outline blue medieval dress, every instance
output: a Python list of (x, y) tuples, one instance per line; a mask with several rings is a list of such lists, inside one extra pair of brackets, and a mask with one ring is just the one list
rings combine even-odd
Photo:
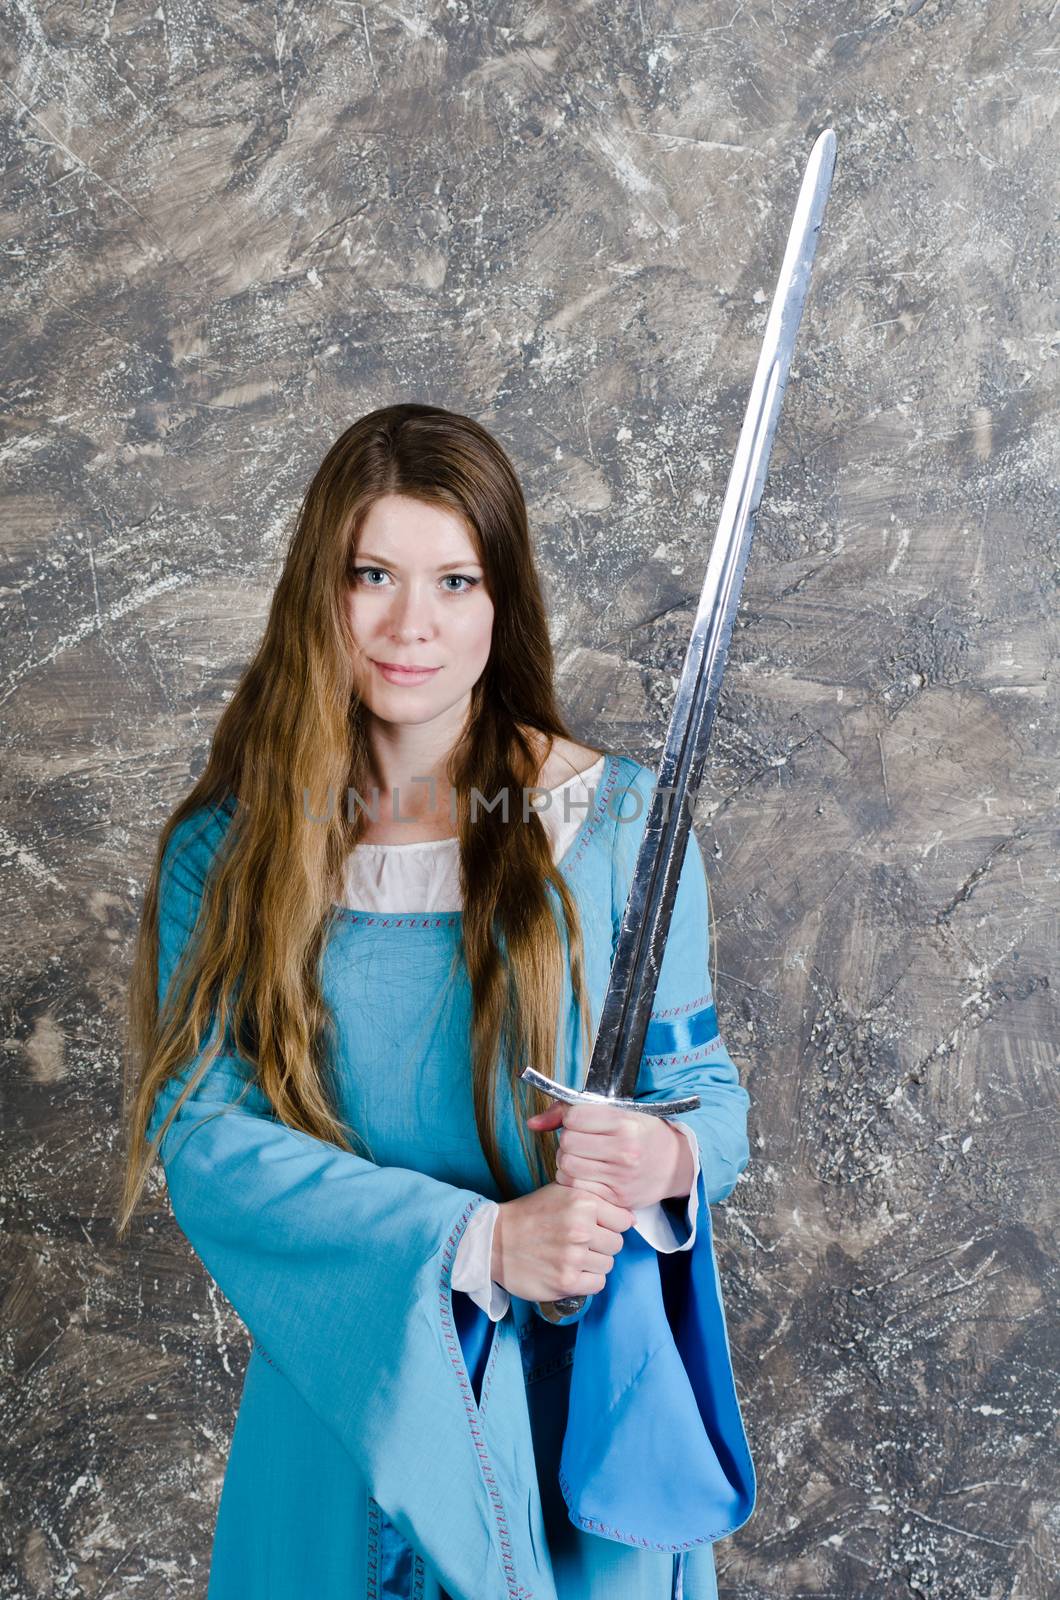
[[(496, 1322), (450, 1280), (462, 1233), (477, 1208), (501, 1197), (477, 1139), (470, 1080), (470, 991), (460, 945), (460, 913), (384, 916), (334, 906), (320, 976), (337, 1027), (331, 1086), (340, 1116), (366, 1140), (370, 1160), (281, 1124), (239, 1053), (224, 1048), (165, 1133), (160, 1152), (175, 1221), (250, 1333), (251, 1345), (214, 1533), (207, 1600), (672, 1600), (713, 1600), (717, 1593), (712, 1545), (750, 1517), (756, 1485), (735, 1391), (709, 1209), (727, 1198), (748, 1161), (746, 1090), (719, 1034), (709, 975), (707, 890), (701, 851), (690, 834), (642, 1061), (637, 1097), (700, 1096), (699, 1109), (680, 1114), (698, 1139), (697, 1234), (689, 1251), (662, 1256), (629, 1229), (603, 1291), (576, 1324), (554, 1325), (516, 1295)], [(608, 753), (592, 806), (559, 865), (579, 908), (593, 1021), (598, 1019), (655, 774), (631, 759)], [(159, 1000), (192, 933), (207, 877), (235, 811), (235, 799), (183, 819), (163, 855), (160, 895)], [(510, 1085), (501, 1070), (495, 1118), (504, 1161), (523, 1193), (536, 1186), (518, 1142)], [(586, 1071), (569, 977), (552, 1076), (579, 1087)], [(153, 1137), (196, 1063), (158, 1092), (148, 1132)]]

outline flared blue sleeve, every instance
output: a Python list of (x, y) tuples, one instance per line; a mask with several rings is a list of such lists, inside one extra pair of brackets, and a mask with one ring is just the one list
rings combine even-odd
[[(457, 1325), (450, 1275), (459, 1239), (484, 1196), (414, 1170), (381, 1166), (290, 1127), (277, 1120), (243, 1058), (226, 1050), (213, 1064), (166, 1132), (160, 1151), (174, 1217), (201, 1261), (247, 1327), (257, 1348), (333, 1433), (363, 1474), (368, 1490), (403, 1537), (422, 1551), (453, 1595), (513, 1595), (512, 1569), (533, 1576), (539, 1596), (552, 1594), (547, 1566), (539, 1568), (537, 1551), (545, 1551), (539, 1503), (523, 1484), (520, 1521), (500, 1517), (497, 1483), (505, 1466), (488, 1456)], [(170, 839), (161, 867), (159, 986), (161, 999), (192, 932), (209, 867), (225, 825), (216, 813), (185, 819)], [(513, 1408), (503, 1445), (512, 1461), (533, 1459), (528, 1419)], [(164, 1085), (157, 1097), (148, 1130), (152, 1137), (197, 1063)]]
[[(673, 1118), (695, 1133), (701, 1166), (687, 1205), (694, 1232), (689, 1248), (661, 1253), (629, 1228), (602, 1292), (592, 1297), (579, 1319), (559, 1480), (570, 1518), (577, 1526), (615, 1541), (679, 1553), (730, 1534), (751, 1516), (756, 1496), (755, 1474), (738, 1401), (713, 1243), (711, 1205), (728, 1197), (749, 1160), (746, 1120), (750, 1100), (720, 1036), (708, 973), (709, 920), (705, 870), (697, 839), (690, 831), (640, 1066), (636, 1098), (657, 1100), (695, 1093), (700, 1107)], [(615, 809), (616, 823), (612, 856), (612, 932), (617, 939), (656, 778), (640, 766)]]

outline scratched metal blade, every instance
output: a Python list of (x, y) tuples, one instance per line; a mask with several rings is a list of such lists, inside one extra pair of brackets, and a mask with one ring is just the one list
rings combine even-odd
[(835, 163), (836, 135), (828, 128), (815, 141), (803, 179), (741, 431), (672, 712), (659, 772), (619, 931), (610, 979), (584, 1089), (611, 1097), (634, 1097), (643, 1048), (680, 876), (757, 514)]

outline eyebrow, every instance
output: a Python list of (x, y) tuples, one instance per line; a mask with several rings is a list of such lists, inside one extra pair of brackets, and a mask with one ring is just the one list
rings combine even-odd
[[(481, 567), (481, 563), (475, 557), (468, 560), (455, 561), (439, 566), (433, 570), (440, 572), (471, 566)], [(383, 566), (393, 565), (393, 563), (367, 552), (356, 551), (354, 556), (354, 560), (374, 563)]]

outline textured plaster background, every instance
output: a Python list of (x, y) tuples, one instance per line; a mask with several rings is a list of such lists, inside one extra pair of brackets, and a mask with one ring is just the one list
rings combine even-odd
[(174, 1225), (159, 1186), (129, 1246), (112, 1236), (120, 1035), (131, 942), (158, 827), (201, 766), (214, 722), (258, 636), (299, 495), (329, 443), (356, 415), (394, 398), (423, 398), (469, 412), (497, 431), (522, 473), (547, 579), (565, 702), (581, 736), (656, 760), (804, 163), (819, 128), (836, 128), (839, 161), (746, 582), (697, 820), (712, 872), (720, 1017), (752, 1097), (752, 1164), (716, 1220), (733, 1353), (760, 1482), (753, 1520), (716, 1550), (723, 1595), (1041, 1597), (1057, 1593), (1056, 1080), (1056, 205), (1057, 5), (942, 1), (539, 3), (6, 4), (3, 8), (3, 823), (4, 1247), (3, 1596), (199, 1598), (248, 1341)]

